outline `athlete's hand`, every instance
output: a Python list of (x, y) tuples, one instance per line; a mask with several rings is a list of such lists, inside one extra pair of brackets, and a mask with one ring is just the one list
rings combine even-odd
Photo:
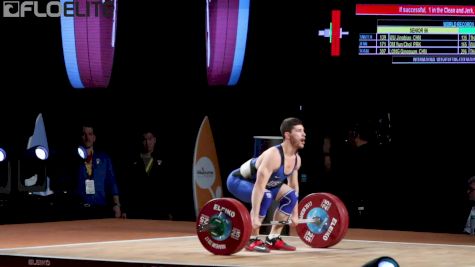
[(292, 225), (296, 227), (298, 225), (298, 221), (299, 219), (297, 215), (291, 215), (290, 219), (292, 223)]
[(252, 225), (253, 229), (257, 229), (257, 228), (261, 227), (261, 218), (258, 216), (253, 216), (252, 219)]

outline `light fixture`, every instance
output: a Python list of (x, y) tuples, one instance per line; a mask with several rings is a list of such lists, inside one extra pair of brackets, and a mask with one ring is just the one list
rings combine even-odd
[(41, 112), (37, 117), (34, 130), (33, 135), (29, 138), (27, 146), (27, 153), (29, 156), (33, 156), (40, 160), (44, 160), (48, 159), (49, 155), (49, 150), (44, 123)]
[(18, 169), (18, 191), (31, 193), (34, 192), (43, 192), (47, 190), (47, 181), (49, 178), (47, 175), (47, 160), (50, 153), (42, 114), (40, 113), (36, 119), (33, 133), (28, 141), (25, 153), (18, 159), (17, 167)]
[(386, 256), (382, 256), (371, 261), (362, 266), (363, 267), (399, 267), (399, 264), (393, 258)]
[(48, 157), (48, 150), (45, 148), (41, 146), (37, 146), (34, 151), (35, 151), (35, 154), (38, 159), (42, 160), (46, 160)]
[(11, 178), (10, 167), (10, 163), (7, 159), (7, 155), (6, 151), (2, 148), (0, 148), (0, 194), (9, 194), (11, 190)]
[(2, 162), (6, 159), (7, 155), (5, 150), (2, 148), (0, 148), (0, 162)]
[(87, 153), (88, 155), (86, 148), (82, 146), (79, 146), (77, 149), (78, 154), (81, 158), (85, 160), (87, 157)]

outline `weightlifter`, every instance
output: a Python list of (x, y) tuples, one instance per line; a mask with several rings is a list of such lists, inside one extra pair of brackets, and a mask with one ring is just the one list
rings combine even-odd
[(296, 118), (285, 118), (281, 124), (280, 131), (283, 137), (283, 143), (266, 149), (258, 158), (251, 158), (230, 174), (227, 179), (227, 188), (235, 197), (244, 202), (251, 203), (252, 206), (250, 214), (253, 228), (250, 239), (245, 248), (250, 251), (267, 252), (271, 249), (292, 251), (297, 249), (283, 241), (280, 236), (284, 225), (272, 225), (271, 231), (264, 242), (258, 237), (261, 224), (266, 215), (269, 208), (274, 200), (280, 201), (279, 207), (274, 214), (274, 220), (279, 221), (286, 221), (290, 219), (293, 226), (298, 225), (298, 194), (299, 190), (298, 179), (298, 171), (301, 165), (301, 160), (297, 150), (304, 148), (306, 136), (302, 122)]

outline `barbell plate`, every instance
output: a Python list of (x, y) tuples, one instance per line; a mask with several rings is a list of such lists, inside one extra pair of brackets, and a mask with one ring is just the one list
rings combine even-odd
[[(199, 212), (196, 226), (198, 239), (204, 247), (204, 248), (214, 254), (221, 255), (230, 255), (242, 250), (250, 238), (252, 227), (249, 213), (244, 205), (236, 199), (228, 198), (215, 198), (207, 202)], [(222, 224), (219, 230), (211, 229), (208, 231), (199, 231), (202, 225), (206, 225), (213, 221), (216, 222), (218, 219)]]
[(309, 219), (317, 217), (321, 219), (321, 222), (311, 223), (303, 223), (297, 225), (297, 233), (301, 240), (308, 245), (315, 248), (323, 248), (330, 247), (340, 242), (347, 232), (349, 221), (347, 209), (342, 201), (335, 195), (328, 193), (314, 193), (306, 196), (299, 202), (298, 211), (299, 219)]

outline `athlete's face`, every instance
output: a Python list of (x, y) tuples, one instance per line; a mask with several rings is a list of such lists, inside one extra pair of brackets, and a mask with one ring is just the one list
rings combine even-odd
[(291, 144), (296, 147), (300, 149), (304, 148), (306, 136), (303, 125), (298, 125), (294, 126), (289, 134), (289, 139)]

